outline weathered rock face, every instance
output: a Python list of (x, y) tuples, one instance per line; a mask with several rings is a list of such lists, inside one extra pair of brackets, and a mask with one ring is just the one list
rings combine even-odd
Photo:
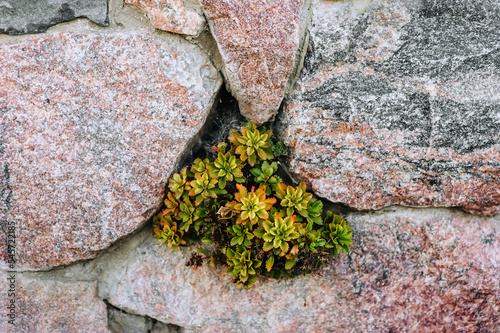
[[(0, 75), (1, 147), (0, 151), (1, 217), (3, 228), (10, 222), (16, 224), (17, 269), (43, 269), (94, 256), (118, 239), (130, 233), (142, 224), (159, 208), (167, 180), (181, 154), (188, 148), (206, 119), (221, 83), (220, 76), (203, 53), (196, 47), (176, 37), (164, 39), (134, 33), (100, 34), (59, 33), (26, 39), (22, 43), (0, 46)], [(7, 260), (7, 246), (2, 238), (1, 256)]]
[(81, 17), (85, 17), (93, 22), (103, 26), (108, 26), (108, 6), (106, 0), (8, 0), (4, 0), (0, 2), (0, 33), (12, 35), (43, 32), (50, 27), (59, 23), (66, 22)]
[(191, 252), (197, 251), (197, 247), (181, 248), (179, 252), (174, 252), (151, 237), (149, 228), (128, 242), (99, 258), (103, 266), (97, 295), (128, 312), (149, 316), (165, 323), (172, 323), (196, 332), (313, 332), (336, 331), (378, 331), (407, 329), (414, 332), (424, 327), (430, 331), (479, 331), (492, 332), (500, 329), (500, 230), (492, 220), (439, 210), (429, 211), (402, 209), (372, 214), (358, 213), (346, 216), (352, 225), (354, 242), (351, 254), (338, 256), (321, 270), (322, 274), (279, 281), (261, 278), (250, 290), (237, 290), (223, 268), (214, 269), (204, 266), (195, 271), (185, 265)]
[(158, 29), (175, 33), (187, 35), (198, 35), (203, 27), (205, 22), (204, 18), (199, 14), (186, 8), (183, 0), (125, 0), (126, 3), (134, 5), (146, 11), (151, 17), (153, 26)]
[[(24, 276), (16, 274), (15, 278), (16, 292), (16, 298), (7, 298), (7, 292), (2, 293), (0, 299), (4, 305), (1, 310), (2, 318), (0, 328), (2, 332), (38, 332), (42, 333), (59, 332), (108, 332), (107, 312), (105, 303), (96, 296), (96, 282), (76, 281), (64, 281)], [(15, 312), (14, 325), (8, 323), (8, 310), (6, 306), (11, 299), (15, 299)], [(1, 274), (2, 278), (1, 287), (6, 285), (8, 274)], [(2, 289), (7, 291), (7, 287)]]
[(498, 32), (500, 28), (500, 7), (497, 1), (378, 1), (367, 7), (365, 14), (358, 14), (349, 4), (321, 1), (314, 7), (309, 50), (301, 76), (284, 108), (281, 133), (286, 143), (292, 147), (291, 170), (300, 178), (309, 182), (316, 193), (335, 202), (340, 202), (358, 209), (376, 209), (390, 205), (460, 207), (469, 212), (480, 215), (500, 213), (500, 44)]
[(237, 0), (201, 0), (212, 33), (215, 38), (224, 62), (224, 68), (228, 86), (234, 97), (238, 100), (241, 113), (248, 119), (258, 124), (262, 124), (275, 115), (283, 99), (286, 87), (294, 68), (301, 40), (301, 20), (307, 19), (302, 16), (302, 12), (308, 5), (309, 1), (301, 0), (278, 0), (250, 1), (244, 2)]

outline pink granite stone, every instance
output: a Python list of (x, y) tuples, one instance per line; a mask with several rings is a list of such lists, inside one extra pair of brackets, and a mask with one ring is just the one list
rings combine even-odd
[(278, 0), (248, 1), (244, 2), (236, 0), (201, 0), (212, 33), (216, 41), (223, 59), (226, 79), (231, 92), (238, 101), (241, 113), (248, 119), (258, 124), (262, 124), (275, 115), (283, 99), (287, 83), (293, 71), (301, 34), (301, 15), (304, 4), (304, 0)]
[(186, 8), (183, 0), (125, 0), (126, 3), (137, 6), (148, 13), (151, 17), (153, 26), (158, 29), (175, 33), (187, 35), (198, 35), (203, 27), (205, 22), (203, 16)]
[(355, 213), (344, 216), (350, 221), (353, 232), (353, 243), (350, 253), (337, 256), (316, 274), (278, 281), (260, 277), (250, 290), (236, 289), (230, 276), (226, 275), (224, 267), (213, 269), (205, 265), (195, 270), (184, 265), (198, 246), (181, 248), (176, 253), (150, 236), (150, 230), (146, 230), (122, 246), (100, 258), (104, 264), (99, 286), (99, 296), (112, 304), (129, 312), (148, 316), (163, 322), (179, 325), (188, 331), (209, 332), (386, 332), (394, 331), (428, 332), (497, 332), (500, 327), (500, 231), (497, 220), (442, 210), (416, 210), (399, 208), (375, 213)]
[[(136, 33), (98, 34), (60, 33), (31, 37), (16, 44), (0, 45), (0, 74), (1, 148), (0, 152), (1, 216), (3, 223), (15, 223), (17, 269), (38, 270), (94, 257), (111, 244), (140, 227), (160, 206), (168, 177), (185, 150), (189, 148), (205, 121), (221, 83), (220, 76), (208, 59), (198, 48), (176, 37), (160, 38)], [(2, 237), (1, 248), (2, 265), (7, 268), (8, 250)]]
[[(476, 215), (492, 215), (500, 213), (500, 97), (496, 88), (500, 86), (500, 70), (494, 64), (497, 46), (500, 11), (478, 2), (476, 8), (449, 8), (445, 5), (415, 7), (403, 1), (380, 1), (367, 7), (366, 13), (359, 14), (349, 4), (321, 1), (313, 9), (310, 47), (301, 76), (284, 105), (280, 128), (282, 138), (291, 148), (290, 169), (299, 179), (307, 182), (318, 195), (360, 210), (370, 210), (392, 205), (428, 207), (458, 207)], [(456, 17), (468, 17), (470, 10), (485, 14), (486, 29), (480, 24), (470, 24), (464, 19), (452, 20), (448, 15), (437, 15), (443, 11), (453, 11)]]

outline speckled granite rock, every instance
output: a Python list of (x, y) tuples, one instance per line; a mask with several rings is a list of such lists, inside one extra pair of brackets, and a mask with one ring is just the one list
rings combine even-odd
[(314, 7), (309, 50), (301, 77), (294, 88), (292, 97), (285, 103), (281, 131), (284, 141), (292, 147), (291, 170), (300, 178), (309, 182), (316, 193), (335, 202), (340, 202), (358, 209), (377, 209), (388, 205), (460, 207), (473, 214), (487, 215), (500, 213), (500, 10), (500, 3), (496, 1), (374, 1), (363, 14), (358, 14), (349, 4), (321, 1)]
[(81, 17), (85, 17), (93, 22), (103, 26), (108, 26), (108, 6), (106, 0), (2, 0), (0, 3), (0, 33), (12, 35), (44, 32), (50, 27), (59, 23), (66, 22)]
[(196, 251), (197, 247), (181, 248), (179, 252), (174, 252), (151, 237), (149, 228), (98, 259), (103, 265), (97, 295), (128, 312), (147, 316), (183, 327), (189, 332), (320, 332), (331, 331), (354, 332), (397, 331), (418, 331), (424, 327), (429, 331), (471, 331), (496, 332), (500, 327), (500, 235), (499, 220), (474, 217), (459, 212), (451, 213), (445, 210), (387, 209), (381, 213), (359, 213), (347, 215), (353, 229), (353, 246), (350, 255), (341, 255), (321, 270), (321, 275), (279, 281), (261, 278), (250, 290), (237, 290), (223, 268), (214, 269), (204, 266), (195, 271), (185, 265), (192, 251)]
[[(8, 323), (6, 308), (7, 301), (14, 298), (7, 298), (7, 293), (3, 292), (0, 297), (2, 303), (1, 312), (0, 331), (8, 333), (35, 332), (40, 333), (87, 332), (109, 332), (108, 328), (107, 311), (105, 303), (96, 296), (96, 282), (76, 281), (58, 281), (36, 277), (32, 277), (16, 274), (16, 303), (14, 325)], [(5, 287), (4, 281), (11, 274), (0, 271), (1, 281), (0, 286)]]
[(244, 2), (237, 0), (200, 0), (205, 12), (212, 33), (215, 38), (224, 62), (224, 69), (228, 87), (234, 97), (238, 100), (241, 113), (248, 119), (260, 124), (265, 122), (275, 115), (283, 99), (288, 82), (300, 55), (301, 37), (305, 29), (303, 21), (307, 19), (307, 13), (301, 13), (309, 8), (309, 1), (299, 0), (267, 0), (259, 1), (253, 0)]
[(203, 16), (186, 8), (183, 0), (124, 0), (126, 3), (134, 5), (146, 11), (151, 17), (153, 26), (158, 29), (175, 33), (187, 35), (198, 35), (203, 27), (205, 22)]
[[(0, 46), (0, 132), (2, 137), (0, 154), (1, 224), (16, 223), (17, 269), (44, 269), (95, 256), (113, 242), (138, 228), (157, 210), (162, 200), (167, 179), (184, 151), (189, 147), (206, 119), (222, 81), (219, 74), (201, 50), (177, 37), (160, 38), (136, 33), (96, 34), (58, 33), (25, 39), (20, 43)], [(0, 256), (4, 259), (2, 265), (6, 267), (7, 248), (2, 237)]]

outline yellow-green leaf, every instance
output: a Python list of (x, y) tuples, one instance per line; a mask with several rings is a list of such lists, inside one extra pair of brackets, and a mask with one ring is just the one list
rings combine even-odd
[(274, 256), (271, 255), (267, 261), (266, 262), (266, 269), (268, 272), (272, 269), (274, 262)]

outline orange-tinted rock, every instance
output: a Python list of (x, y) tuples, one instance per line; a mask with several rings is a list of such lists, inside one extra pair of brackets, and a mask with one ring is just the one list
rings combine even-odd
[[(7, 333), (30, 332), (50, 333), (57, 332), (109, 332), (108, 325), (106, 304), (96, 296), (97, 282), (54, 280), (20, 275), (15, 273), (16, 296), (11, 298), (7, 297), (7, 292), (3, 293), (0, 299), (4, 305), (0, 311), (3, 319), (0, 323), (0, 331)], [(8, 313), (7, 304), (11, 299), (15, 299), (15, 311), (14, 325), (8, 322)], [(12, 274), (1, 272), (2, 279), (0, 286), (5, 287), (7, 280)]]
[(186, 8), (183, 0), (125, 0), (126, 3), (134, 5), (146, 11), (151, 17), (153, 26), (158, 29), (175, 33), (187, 35), (198, 35), (204, 25), (205, 21), (203, 17), (199, 14)]
[[(500, 85), (500, 70), (498, 66), (498, 30), (500, 26), (500, 10), (491, 1), (473, 2), (475, 6), (453, 6), (453, 1), (414, 6), (402, 1), (380, 1), (367, 7), (365, 14), (359, 14), (348, 4), (318, 2), (313, 12), (310, 47), (302, 74), (285, 106), (280, 128), (283, 139), (291, 148), (290, 170), (299, 178), (308, 182), (317, 194), (335, 202), (340, 202), (360, 210), (375, 209), (390, 205), (459, 207), (474, 214), (489, 215), (500, 213), (500, 96), (497, 92)], [(480, 17), (479, 21), (469, 18)]]
[(180, 248), (176, 253), (150, 236), (150, 230), (146, 230), (122, 246), (100, 258), (104, 264), (99, 286), (99, 296), (108, 300), (112, 304), (129, 312), (148, 316), (164, 322), (179, 325), (189, 331), (208, 332), (370, 332), (407, 330), (413, 332), (469, 331), (496, 332), (500, 327), (500, 230), (493, 219), (475, 217), (459, 212), (450, 213), (444, 210), (413, 210), (404, 208), (377, 213), (356, 213), (347, 215), (353, 231), (353, 243), (350, 253), (338, 256), (321, 270), (319, 274), (278, 281), (261, 277), (249, 290), (237, 290), (224, 268), (211, 269), (206, 264), (195, 271), (184, 265), (198, 246)]
[[(17, 269), (43, 269), (93, 257), (118, 239), (130, 233), (143, 224), (160, 206), (168, 177), (185, 150), (189, 148), (206, 119), (221, 83), (220, 77), (206, 56), (196, 47), (175, 36), (163, 38), (133, 33), (113, 34), (93, 34), (59, 33), (28, 38), (19, 43), (0, 46), (0, 108), (1, 114), (0, 184), (2, 229), (10, 223), (15, 225)], [(3, 267), (7, 267), (8, 251), (3, 237), (0, 250)]]
[(216, 41), (224, 62), (225, 76), (232, 95), (238, 100), (241, 113), (248, 119), (260, 124), (265, 122), (275, 115), (283, 99), (286, 87), (294, 67), (301, 38), (301, 16), (303, 8), (309, 2), (302, 0), (265, 0), (261, 1), (217, 0), (201, 0), (212, 33)]

